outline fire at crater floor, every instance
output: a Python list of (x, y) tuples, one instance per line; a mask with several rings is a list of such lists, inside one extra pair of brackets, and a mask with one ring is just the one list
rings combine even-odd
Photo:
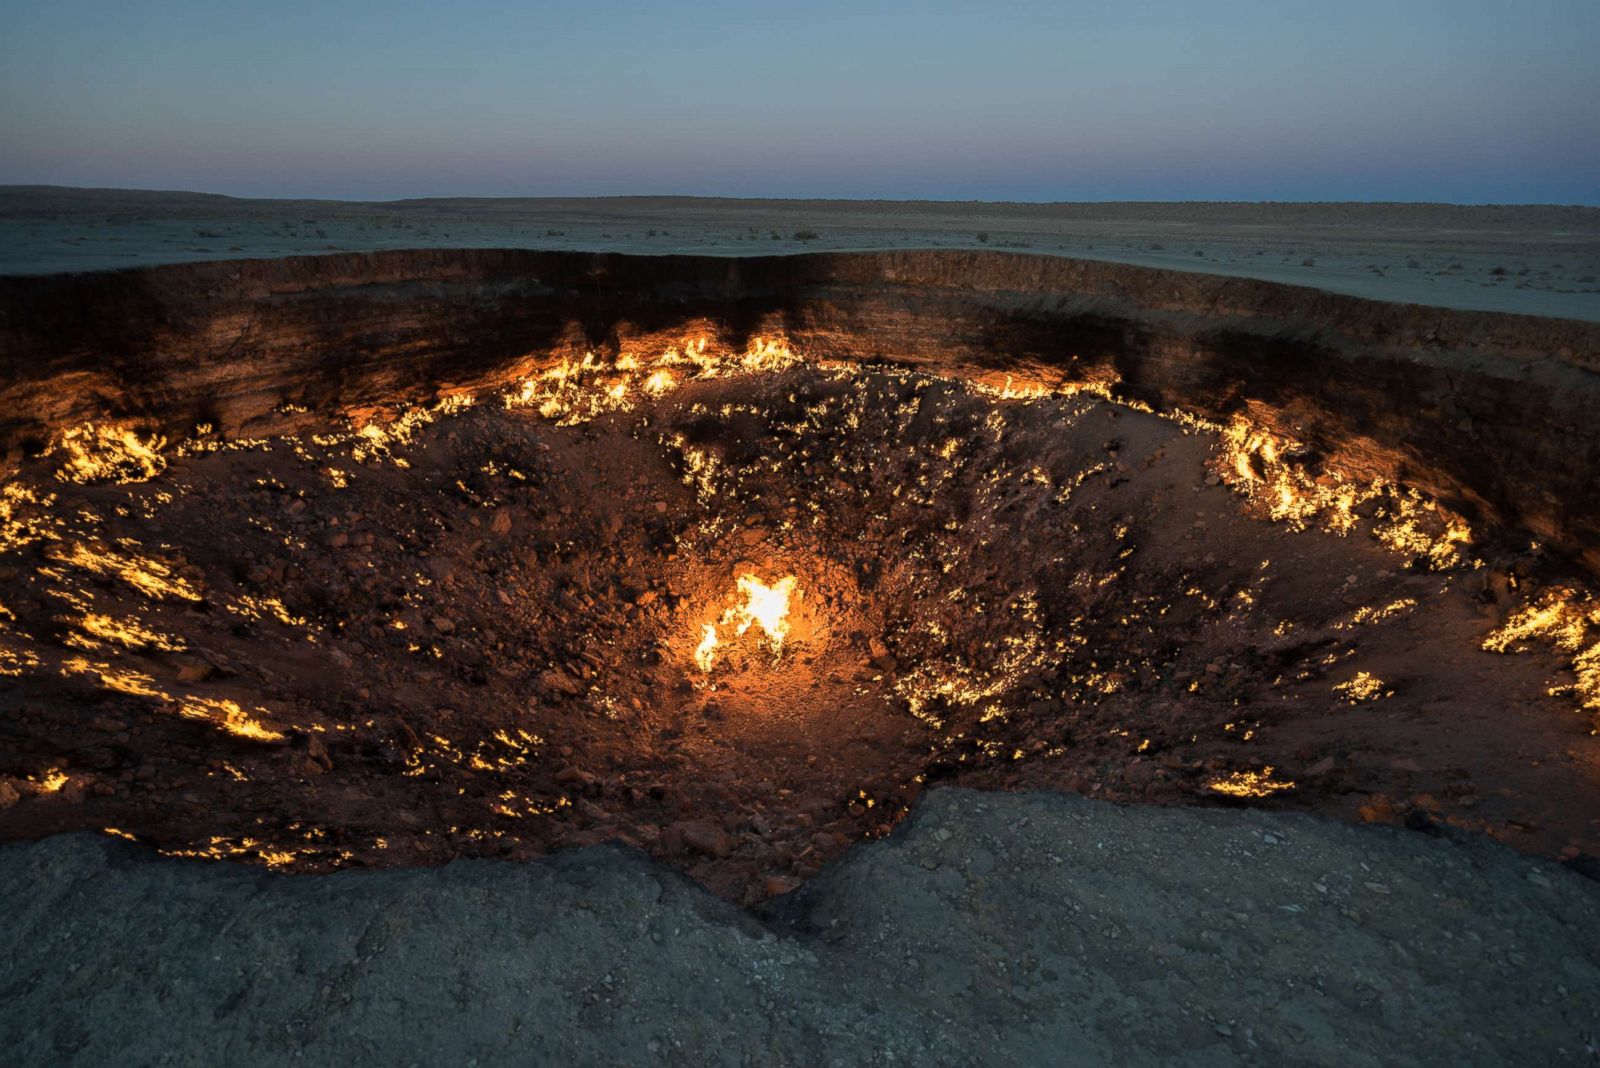
[(366, 431), (226, 444), (204, 433), (163, 455), (128, 437), (107, 461), (68, 439), (7, 490), (0, 527), (0, 667), (8, 676), (0, 837), (91, 828), (138, 839), (176, 856), (231, 857), (299, 870), (429, 864), (464, 855), (527, 857), (611, 839), (635, 844), (728, 897), (751, 902), (793, 888), (855, 842), (887, 833), (926, 785), (943, 781), (991, 789), (1052, 788), (1127, 801), (1270, 805), (1372, 820), (1455, 825), (1566, 859), (1600, 853), (1594, 820), (1600, 753), (1554, 649), (1501, 657), (1519, 635), (1496, 636), (1465, 534), (1429, 508), (1353, 493), (1333, 500), (1333, 523), (1300, 513), (1270, 442), (1172, 421), (1089, 393), (1021, 395), (900, 370), (810, 367), (780, 360), (751, 373), (694, 377), (694, 369), (583, 368), (499, 397), (367, 422)]

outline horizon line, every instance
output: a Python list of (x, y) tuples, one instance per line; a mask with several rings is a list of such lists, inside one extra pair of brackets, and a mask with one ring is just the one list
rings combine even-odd
[(1020, 206), (1187, 205), (1313, 206), (1318, 205), (1349, 205), (1473, 208), (1547, 208), (1600, 210), (1600, 203), (1519, 201), (1462, 201), (1411, 199), (1162, 199), (1154, 198), (1042, 200), (860, 196), (763, 196), (681, 193), (571, 194), (443, 194), (382, 198), (347, 196), (246, 195), (191, 189), (131, 186), (68, 185), (56, 183), (0, 182), (0, 193), (16, 190), (45, 190), (91, 193), (142, 193), (207, 197), (243, 201), (344, 203), (349, 204), (393, 204), (435, 201), (514, 201), (518, 200), (567, 201), (688, 200), (766, 203), (911, 204)]

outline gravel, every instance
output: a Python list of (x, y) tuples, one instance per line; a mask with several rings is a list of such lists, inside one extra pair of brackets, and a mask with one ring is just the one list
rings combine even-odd
[(116, 838), (74, 834), (0, 848), (0, 1047), (16, 1065), (983, 1064), (1596, 1064), (1600, 1054), (1600, 885), (1570, 870), (1487, 842), (1248, 810), (1122, 807), (1056, 793), (995, 795), (948, 789), (929, 792), (892, 836), (854, 849), (812, 881), (753, 915), (628, 850), (607, 846), (573, 850), (536, 863), (464, 860), (439, 868), (287, 876), (231, 864), (171, 860)]

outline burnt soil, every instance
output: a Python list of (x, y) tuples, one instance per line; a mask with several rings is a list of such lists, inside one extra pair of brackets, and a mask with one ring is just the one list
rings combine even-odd
[[(1600, 854), (1600, 744), (1569, 699), (1547, 694), (1563, 665), (1554, 655), (1497, 656), (1480, 647), (1503, 613), (1486, 569), (1432, 570), (1355, 530), (1348, 537), (1271, 522), (1220, 477), (1215, 436), (1091, 396), (1003, 399), (927, 374), (799, 369), (689, 383), (657, 400), (570, 426), (489, 401), (434, 420), (356, 460), (352, 440), (283, 439), (181, 456), (150, 480), (82, 485), (38, 479), (54, 498), (13, 502), (1, 560), (0, 839), (109, 828), (173, 854), (230, 857), (293, 870), (428, 865), (467, 855), (526, 858), (613, 839), (637, 846), (724, 896), (749, 903), (793, 888), (861, 839), (886, 835), (927, 785), (1066, 790), (1118, 801), (1270, 806), (1427, 828), (1448, 824), (1566, 860)], [(725, 618), (740, 574), (797, 581), (783, 650), (726, 626), (710, 673), (692, 660), (705, 625)]]

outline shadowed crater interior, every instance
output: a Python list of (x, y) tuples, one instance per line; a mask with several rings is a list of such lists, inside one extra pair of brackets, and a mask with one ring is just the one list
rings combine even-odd
[[(615, 334), (591, 348), (569, 344), (425, 391), (373, 360), (360, 393), (325, 403), (335, 371), (249, 378), (223, 392), (214, 356), (174, 365), (172, 384), (135, 399), (163, 419), (67, 417), (13, 446), (14, 469), (0, 496), (0, 836), (16, 839), (83, 827), (138, 839), (172, 855), (235, 858), (293, 870), (436, 864), (458, 856), (528, 857), (613, 839), (644, 849), (727, 897), (749, 903), (793, 888), (857, 841), (887, 833), (927, 785), (1070, 790), (1113, 801), (1281, 806), (1426, 828), (1455, 826), (1566, 858), (1596, 852), (1594, 710), (1600, 702), (1600, 660), (1587, 656), (1600, 616), (1580, 589), (1533, 583), (1553, 566), (1536, 546), (1396, 481), (1351, 472), (1381, 452), (1363, 432), (1313, 448), (1283, 433), (1284, 412), (1241, 401), (1226, 415), (1157, 408), (1100, 364), (1049, 374), (1020, 359), (1007, 372), (828, 354), (875, 335), (812, 327), (807, 341), (708, 327)], [(339, 311), (358, 325), (411, 305), (383, 290)], [(182, 392), (211, 397), (218, 417), (176, 419)], [(310, 298), (294, 295), (247, 305), (302, 316)], [(1309, 347), (1278, 372), (1315, 379)], [(70, 367), (37, 359), (58, 398)], [(606, 279), (591, 271), (574, 283), (574, 301)], [(252, 342), (289, 351), (302, 332)], [(1320, 418), (1303, 394), (1297, 417)]]

